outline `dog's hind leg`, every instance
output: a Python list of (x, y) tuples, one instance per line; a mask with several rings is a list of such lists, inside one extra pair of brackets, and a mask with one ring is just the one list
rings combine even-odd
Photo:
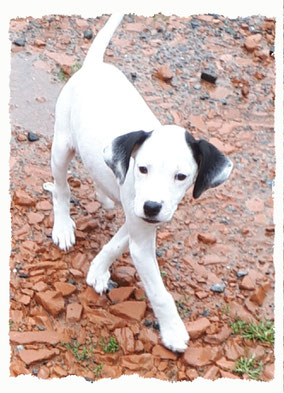
[(52, 234), (53, 242), (58, 245), (61, 250), (66, 250), (72, 246), (75, 242), (75, 237), (74, 233), (75, 225), (74, 221), (70, 218), (70, 191), (67, 179), (67, 169), (69, 163), (73, 157), (75, 152), (66, 133), (65, 132), (61, 132), (57, 129), (55, 132), (52, 148), (51, 162), (52, 174), (54, 179), (54, 183), (45, 183), (43, 187), (46, 190), (52, 193), (53, 200), (54, 222)]
[(95, 184), (96, 193), (97, 199), (102, 205), (102, 207), (106, 210), (111, 210), (115, 208), (115, 204), (110, 198), (106, 196), (100, 188)]
[(108, 289), (108, 285), (110, 276), (109, 268), (114, 261), (121, 256), (128, 246), (129, 239), (128, 232), (126, 224), (124, 224), (113, 237), (102, 249), (96, 257), (92, 261), (88, 272), (86, 281), (88, 285), (92, 286), (97, 293), (101, 294)]

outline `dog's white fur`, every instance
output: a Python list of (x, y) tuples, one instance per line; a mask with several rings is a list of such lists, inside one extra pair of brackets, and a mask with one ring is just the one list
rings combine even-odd
[[(185, 141), (185, 129), (172, 125), (162, 126), (133, 86), (121, 72), (112, 65), (103, 62), (103, 54), (115, 30), (124, 16), (114, 14), (98, 34), (87, 55), (82, 67), (68, 82), (62, 90), (57, 102), (55, 128), (51, 160), (54, 183), (45, 183), (44, 188), (52, 192), (54, 212), (53, 242), (63, 250), (70, 248), (75, 242), (74, 230), (75, 225), (69, 214), (70, 191), (66, 178), (68, 164), (75, 152), (79, 153), (85, 166), (89, 171), (95, 183), (98, 198), (104, 208), (114, 208), (114, 202), (122, 205), (125, 213), (125, 223), (94, 259), (91, 263), (87, 278), (87, 284), (93, 287), (96, 292), (101, 293), (107, 290), (110, 276), (109, 269), (113, 261), (117, 258), (129, 247), (131, 256), (144, 286), (155, 315), (158, 319), (162, 340), (165, 346), (172, 350), (181, 352), (186, 349), (189, 336), (178, 313), (173, 299), (164, 286), (155, 254), (155, 238), (157, 223), (169, 221), (188, 188), (194, 183), (198, 170), (198, 164), (191, 148)], [(145, 140), (133, 149), (127, 173), (123, 168), (121, 163), (115, 156), (115, 138), (138, 130), (148, 132), (153, 131)], [(216, 186), (229, 176), (232, 166), (228, 158), (221, 169), (214, 174)], [(159, 212), (148, 217), (144, 207), (147, 201), (160, 206)], [(115, 175), (112, 169), (116, 159)]]

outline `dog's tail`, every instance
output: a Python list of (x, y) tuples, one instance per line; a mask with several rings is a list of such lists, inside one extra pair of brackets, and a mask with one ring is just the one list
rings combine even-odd
[(96, 62), (102, 62), (104, 55), (106, 49), (115, 31), (124, 17), (124, 13), (115, 13), (110, 16), (107, 22), (104, 26), (98, 33), (90, 48), (84, 61), (84, 67), (89, 64), (93, 64)]

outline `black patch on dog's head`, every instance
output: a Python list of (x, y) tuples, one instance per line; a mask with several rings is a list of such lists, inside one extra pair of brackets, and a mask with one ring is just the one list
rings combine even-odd
[(106, 163), (112, 170), (115, 175), (119, 181), (120, 185), (124, 184), (125, 179), (129, 166), (130, 158), (133, 153), (137, 150), (152, 133), (152, 132), (139, 131), (135, 131), (120, 136), (114, 139), (111, 145), (104, 150), (104, 158)]
[(188, 145), (191, 149), (195, 160), (198, 166), (198, 172), (193, 191), (193, 196), (195, 199), (199, 198), (201, 194), (205, 191), (210, 188), (216, 187), (223, 183), (229, 176), (233, 167), (232, 162), (212, 144), (204, 140), (195, 140), (187, 131), (185, 134), (186, 141)]

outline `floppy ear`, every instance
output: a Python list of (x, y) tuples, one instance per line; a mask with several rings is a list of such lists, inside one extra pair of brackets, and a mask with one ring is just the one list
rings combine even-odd
[(222, 153), (212, 144), (204, 140), (195, 140), (187, 131), (186, 136), (186, 140), (188, 144), (191, 148), (193, 152), (194, 157), (198, 165), (198, 172), (193, 191), (193, 196), (195, 199), (199, 198), (201, 194), (205, 191), (210, 188), (216, 187), (223, 183), (229, 176), (233, 168), (233, 164), (229, 158), (228, 158)]
[(114, 139), (112, 143), (104, 149), (104, 154), (103, 152), (105, 162), (112, 170), (119, 181), (120, 185), (124, 184), (125, 179), (129, 166), (130, 157), (143, 143), (153, 132), (138, 131), (134, 131), (120, 136)]

